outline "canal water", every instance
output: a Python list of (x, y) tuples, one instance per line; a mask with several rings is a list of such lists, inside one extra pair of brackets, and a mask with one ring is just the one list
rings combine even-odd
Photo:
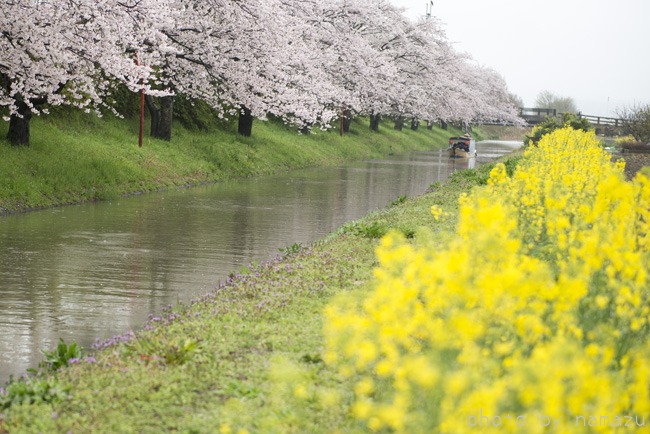
[(415, 153), (383, 160), (360, 162), (338, 167), (318, 168), (238, 181), (163, 192), (100, 203), (66, 207), (0, 218), (0, 387), (12, 375), (19, 376), (42, 360), (42, 349), (53, 349), (60, 338), (88, 348), (95, 341), (140, 328), (150, 313), (158, 313), (165, 307), (207, 292), (231, 273), (250, 263), (273, 258), (281, 248), (297, 243), (304, 245), (323, 237), (345, 223), (387, 206), (400, 196), (421, 195), (434, 182), (443, 180), (452, 172), (477, 165), (509, 152), (522, 144), (515, 142), (479, 142), (477, 159), (449, 159), (446, 150)]

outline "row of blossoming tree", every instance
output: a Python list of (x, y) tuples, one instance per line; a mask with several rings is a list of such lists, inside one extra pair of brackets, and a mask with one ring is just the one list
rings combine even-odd
[[(8, 138), (13, 145), (29, 144), (29, 119), (35, 114), (46, 114), (48, 106), (67, 105), (99, 113), (112, 109), (112, 91), (116, 85), (125, 85), (133, 92), (145, 91), (150, 110), (159, 119), (167, 119), (170, 125), (173, 95), (182, 94), (189, 98), (205, 101), (222, 117), (239, 117), (239, 133), (250, 136), (253, 119), (273, 116), (303, 128), (326, 127), (342, 117), (346, 119), (358, 114), (370, 117), (373, 128), (380, 116), (390, 116), (401, 122), (404, 118), (432, 121), (516, 120), (517, 112), (509, 101), (505, 82), (495, 71), (474, 64), (468, 56), (455, 51), (435, 19), (412, 22), (386, 0), (48, 0), (9, 0), (0, 3), (0, 105), (5, 112), (4, 120), (10, 122)], [(161, 127), (162, 137), (169, 138), (170, 130)]]

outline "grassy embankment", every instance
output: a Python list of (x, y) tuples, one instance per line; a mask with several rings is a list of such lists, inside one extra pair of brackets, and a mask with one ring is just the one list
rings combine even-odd
[[(326, 366), (321, 359), (323, 310), (336, 297), (361, 298), (367, 294), (376, 262), (374, 252), (378, 239), (391, 227), (417, 239), (418, 227), (428, 227), (442, 243), (454, 229), (459, 195), (488, 178), (489, 166), (476, 170), (457, 172), (448, 182), (426, 195), (414, 198), (346, 225), (326, 239), (298, 252), (287, 251), (282, 258), (254, 269), (251, 273), (234, 277), (226, 286), (185, 306), (178, 306), (154, 319), (135, 337), (115, 338), (104, 344), (94, 356), (64, 369), (34, 378), (27, 385), (20, 383), (8, 386), (5, 396), (25, 401), (42, 401), (29, 405), (14, 404), (0, 411), (0, 432), (232, 432), (364, 432), (364, 425), (350, 416), (349, 407), (355, 385)], [(439, 206), (450, 215), (444, 221), (435, 222), (430, 213), (431, 205)]]
[(457, 134), (457, 130), (426, 129), (394, 131), (388, 123), (383, 123), (378, 133), (370, 131), (366, 119), (353, 122), (350, 134), (340, 137), (337, 131), (315, 132), (309, 135), (300, 135), (295, 130), (277, 122), (255, 122), (251, 139), (236, 135), (234, 124), (213, 125), (206, 131), (189, 130), (176, 123), (174, 127), (172, 142), (167, 142), (146, 137), (142, 149), (137, 146), (137, 121), (116, 119), (110, 116), (100, 119), (94, 116), (68, 110), (47, 117), (32, 119), (31, 146), (13, 149), (5, 138), (7, 122), (0, 124), (0, 214), (87, 201), (101, 200), (167, 188), (271, 173), (289, 169), (336, 164), (346, 161), (380, 157), (392, 153), (402, 153), (412, 149), (428, 149), (445, 146), (450, 135)]

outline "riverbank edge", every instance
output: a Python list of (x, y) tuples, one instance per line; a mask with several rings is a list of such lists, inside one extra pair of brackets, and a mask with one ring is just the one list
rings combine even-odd
[[(51, 390), (63, 390), (63, 398), (31, 405), (12, 405), (0, 419), (0, 432), (155, 432), (166, 431), (193, 432), (237, 432), (234, 428), (243, 428), (252, 432), (351, 432), (364, 431), (347, 410), (354, 384), (325, 367), (320, 356), (324, 338), (321, 329), (324, 308), (336, 297), (362, 297), (370, 289), (375, 261), (374, 250), (380, 237), (390, 230), (400, 231), (417, 242), (417, 233), (422, 230), (431, 231), (443, 243), (454, 230), (458, 209), (458, 197), (475, 186), (485, 184), (493, 163), (471, 170), (456, 172), (445, 183), (433, 185), (428, 193), (406, 200), (343, 226), (325, 238), (307, 247), (286, 250), (274, 260), (234, 274), (213, 292), (184, 305), (170, 306), (166, 312), (154, 316), (136, 333), (130, 332), (97, 344), (98, 351), (75, 364), (54, 373), (47, 372), (29, 381), (42, 381)], [(312, 393), (336, 398), (336, 406), (322, 406), (296, 396), (293, 383), (307, 376), (319, 388)], [(435, 222), (430, 213), (432, 204), (441, 207), (446, 217), (441, 221)], [(278, 375), (276, 367), (287, 363), (294, 368)], [(277, 417), (287, 412), (296, 417)]]
[[(448, 131), (435, 126), (430, 130), (425, 127), (395, 131), (388, 121), (383, 121), (378, 132), (369, 130), (366, 119), (358, 118), (353, 121), (350, 133), (341, 137), (337, 131), (318, 131), (304, 135), (277, 121), (256, 122), (253, 137), (245, 138), (237, 135), (233, 125), (206, 131), (189, 130), (175, 124), (175, 134), (171, 142), (146, 138), (143, 148), (138, 148), (133, 121), (116, 119), (98, 119), (91, 116), (76, 115), (67, 120), (61, 116), (34, 120), (32, 127), (32, 145), (24, 148), (12, 148), (4, 138), (0, 143), (0, 215), (6, 215), (114, 199), (162, 191), (272, 174), (289, 170), (330, 165), (409, 152), (415, 150), (438, 149), (447, 146), (447, 137), (459, 134), (459, 130), (450, 127)], [(0, 136), (4, 136), (5, 125), (0, 128)]]

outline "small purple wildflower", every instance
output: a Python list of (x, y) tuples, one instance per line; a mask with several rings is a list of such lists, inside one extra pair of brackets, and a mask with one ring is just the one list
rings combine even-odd
[(99, 350), (107, 348), (113, 346), (118, 345), (121, 343), (128, 343), (135, 338), (135, 333), (132, 331), (128, 331), (127, 333), (102, 340), (97, 339), (92, 346), (93, 349)]

